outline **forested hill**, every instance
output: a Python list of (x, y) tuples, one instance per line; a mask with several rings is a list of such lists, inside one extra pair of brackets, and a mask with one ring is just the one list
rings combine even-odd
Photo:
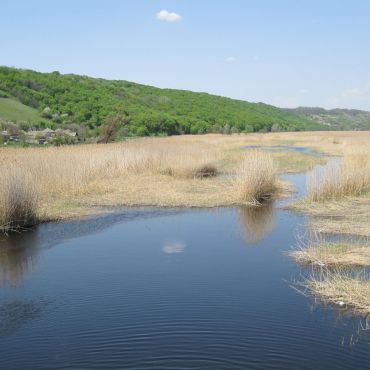
[[(162, 89), (120, 80), (107, 80), (71, 74), (62, 75), (58, 72), (44, 73), (0, 66), (0, 97), (4, 103), (17, 101), (33, 109), (36, 114), (29, 118), (30, 125), (35, 126), (76, 124), (85, 126), (91, 132), (99, 133), (99, 128), (109, 114), (122, 116), (122, 125), (128, 134), (139, 135), (147, 135), (218, 132), (244, 132), (322, 129), (324, 126), (306, 117), (264, 103), (251, 103), (203, 93), (170, 89)], [(37, 122), (35, 115), (45, 119)], [(0, 119), (4, 118), (0, 107)]]

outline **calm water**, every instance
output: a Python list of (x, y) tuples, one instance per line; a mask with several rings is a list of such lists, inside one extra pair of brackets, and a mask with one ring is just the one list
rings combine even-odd
[(321, 156), (324, 154), (320, 152), (307, 147), (296, 146), (288, 145), (247, 145), (242, 148), (246, 150), (261, 149), (265, 151), (287, 151), (299, 152), (307, 154), (314, 156)]
[[(173, 210), (133, 209), (85, 221), (43, 225), (34, 231), (11, 237), (1, 242), (0, 267), (0, 369), (262, 369), (370, 369), (370, 338), (365, 330), (358, 334), (359, 319), (343, 313), (332, 307), (323, 307), (295, 291), (290, 285), (300, 274), (299, 267), (284, 254), (296, 241), (296, 235), (304, 233), (305, 217), (279, 209), (274, 204), (259, 209), (229, 208), (214, 210)], [(290, 175), (289, 179), (298, 184), (301, 190), (304, 185), (304, 175)]]

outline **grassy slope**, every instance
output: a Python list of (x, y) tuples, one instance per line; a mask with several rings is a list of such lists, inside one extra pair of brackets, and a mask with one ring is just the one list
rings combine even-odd
[(0, 119), (7, 120), (15, 121), (19, 121), (38, 122), (43, 120), (37, 110), (33, 108), (27, 106), (13, 99), (7, 98), (0, 98)]
[(51, 107), (51, 114), (68, 114), (68, 122), (88, 124), (90, 128), (99, 127), (107, 115), (115, 111), (125, 112), (130, 118), (130, 126), (134, 133), (150, 134), (167, 133), (199, 133), (208, 132), (227, 125), (234, 127), (241, 131), (251, 131), (270, 130), (273, 124), (278, 125), (280, 129), (290, 130), (319, 129), (323, 126), (304, 117), (300, 117), (295, 114), (276, 107), (260, 103), (251, 103), (203, 93), (197, 93), (189, 91), (157, 88), (124, 81), (107, 80), (75, 75), (62, 75), (56, 72), (50, 73), (42, 73), (5, 67), (0, 67), (0, 91), (20, 101), (24, 104), (37, 108), (40, 113), (46, 106)]

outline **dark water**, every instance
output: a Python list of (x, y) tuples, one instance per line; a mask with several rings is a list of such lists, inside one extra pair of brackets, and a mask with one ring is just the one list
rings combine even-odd
[[(34, 231), (11, 237), (1, 242), (0, 269), (0, 369), (285, 369), (370, 369), (370, 339), (365, 330), (358, 333), (359, 320), (332, 307), (325, 307), (296, 292), (289, 284), (300, 275), (299, 267), (284, 254), (296, 241), (296, 235), (304, 233), (305, 217), (269, 205), (258, 209), (230, 208), (211, 210), (173, 210), (133, 209), (79, 222), (42, 225)], [(289, 175), (289, 179), (295, 181), (303, 192), (304, 178), (300, 175)]]

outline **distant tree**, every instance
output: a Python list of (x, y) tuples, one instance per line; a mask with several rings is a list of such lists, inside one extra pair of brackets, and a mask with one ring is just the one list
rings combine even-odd
[(107, 143), (111, 141), (118, 131), (121, 125), (126, 123), (126, 117), (119, 115), (111, 115), (106, 117), (104, 123), (101, 127), (101, 131), (100, 138), (98, 142), (101, 143)]

